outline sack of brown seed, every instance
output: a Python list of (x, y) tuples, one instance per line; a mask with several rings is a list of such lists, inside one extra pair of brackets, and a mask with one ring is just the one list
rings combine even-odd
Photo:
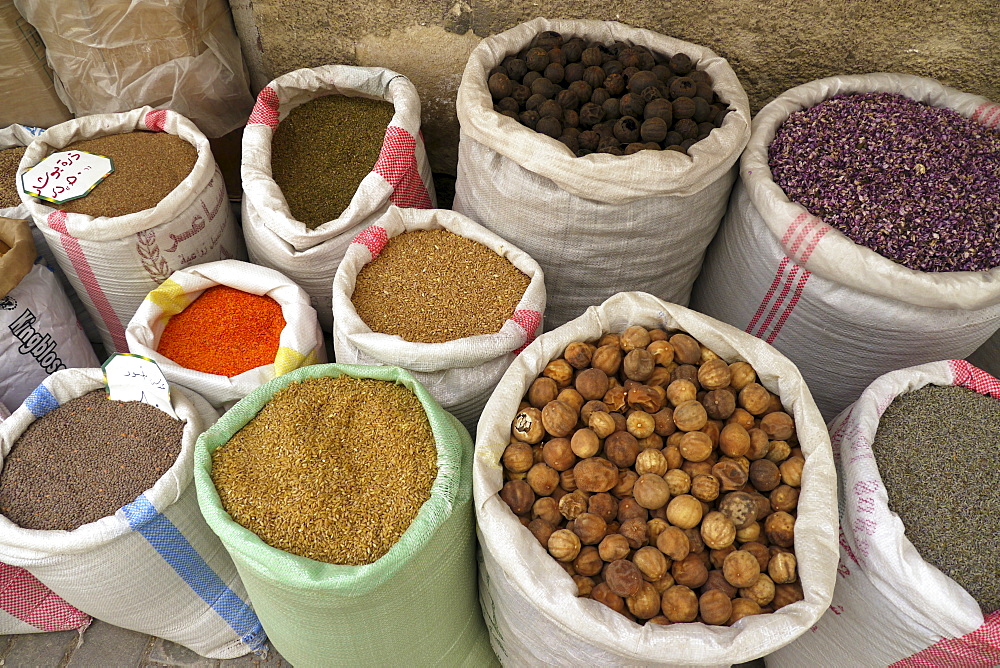
[[(544, 277), (539, 266), (529, 255), (467, 218), (453, 211), (402, 209), (393, 206), (353, 240), (339, 266), (333, 283), (334, 349), (338, 363), (391, 365), (406, 369), (473, 434), (484, 404), (514, 357), (541, 332), (546, 303)], [(409, 232), (444, 230), (443, 238), (430, 237), (418, 256), (420, 235), (409, 238), (419, 245), (411, 250), (393, 248), (393, 240)], [(408, 299), (411, 317), (402, 314), (395, 321), (381, 318), (379, 311), (391, 311), (394, 301)], [(393, 285), (390, 295), (359, 293), (359, 280), (375, 280), (384, 286)], [(391, 252), (390, 267), (383, 270), (371, 264)], [(428, 269), (433, 275), (429, 282), (423, 279)], [(380, 276), (369, 278), (366, 268)]]
[[(125, 327), (146, 295), (177, 269), (214, 260), (245, 257), (244, 243), (227, 199), (225, 185), (206, 138), (191, 121), (174, 112), (146, 107), (123, 113), (89, 116), (62, 123), (39, 135), (28, 148), (17, 171), (21, 174), (50, 154), (78, 141), (128, 137), (135, 134), (145, 137), (145, 131), (173, 135), (194, 149), (190, 157), (194, 165), (171, 190), (151, 207), (136, 211), (129, 203), (147, 196), (146, 192), (126, 191), (114, 196), (113, 174), (85, 197), (56, 206), (20, 193), (21, 200), (44, 236), (57, 261), (94, 320), (106, 351), (126, 351)], [(143, 170), (151, 158), (123, 151), (122, 156), (127, 158), (131, 184), (141, 182), (154, 183), (162, 176)], [(85, 206), (97, 196), (112, 210), (133, 211), (110, 215), (67, 212), (61, 209)], [(126, 172), (120, 164), (116, 171), (121, 178)]]
[(3, 370), (0, 380), (0, 402), (15, 408), (50, 374), (61, 369), (76, 367), (94, 367), (100, 365), (77, 320), (72, 308), (56, 278), (47, 267), (35, 263), (37, 256), (27, 221), (0, 218), (0, 366)]
[(329, 65), (297, 70), (277, 78), (261, 91), (243, 135), (241, 172), (243, 188), (242, 221), (251, 261), (284, 272), (311, 296), (324, 330), (332, 331), (330, 285), (338, 265), (353, 238), (392, 205), (427, 209), (435, 206), (435, 193), (420, 127), (420, 102), (414, 85), (404, 76), (384, 68)]
[[(549, 303), (546, 328), (552, 329), (581, 314), (587, 308), (622, 290), (643, 290), (675, 303), (686, 304), (705, 251), (724, 213), (735, 174), (732, 168), (749, 138), (750, 115), (747, 95), (726, 60), (704, 47), (614, 22), (536, 19), (483, 40), (470, 55), (457, 96), (457, 112), (461, 127), (454, 208), (529, 253), (545, 271)], [(579, 158), (566, 145), (496, 111), (486, 77), (508, 56), (522, 51), (543, 31), (556, 31), (566, 38), (576, 37), (611, 47), (617, 42), (640, 45), (665, 58), (682, 52), (711, 78), (714, 94), (731, 108), (721, 126), (689, 148), (687, 154), (671, 150), (643, 150), (629, 156), (596, 152)], [(595, 252), (602, 262), (595, 268)]]
[[(725, 666), (754, 659), (788, 643), (809, 629), (828, 606), (833, 592), (836, 564), (836, 482), (828, 434), (803, 380), (793, 364), (769, 346), (751, 336), (701, 314), (643, 293), (620, 293), (559, 328), (541, 336), (516, 358), (487, 404), (479, 426), (474, 464), (474, 493), (483, 563), (480, 568), (480, 595), (495, 650), (506, 665), (680, 665)], [(574, 342), (595, 342), (604, 335), (621, 333), (631, 326), (668, 332), (682, 330), (726, 361), (750, 363), (760, 384), (777, 395), (792, 419), (804, 462), (794, 524), (794, 545), (800, 593), (771, 614), (752, 614), (727, 627), (700, 624), (640, 625), (595, 600), (578, 597), (578, 585), (546, 549), (498, 494), (504, 484), (501, 457), (512, 438), (512, 422), (535, 379)]]
[(842, 504), (838, 574), (832, 604), (806, 636), (767, 657), (767, 666), (839, 665), (942, 666), (993, 667), (1000, 661), (1000, 587), (997, 582), (999, 531), (995, 506), (1000, 435), (1000, 380), (964, 361), (948, 360), (897, 370), (881, 376), (866, 389), (861, 397), (830, 423)]
[[(995, 332), (1000, 315), (1000, 265), (974, 271), (962, 262), (993, 257), (1000, 264), (997, 222), (1000, 203), (992, 184), (998, 176), (1000, 134), (989, 129), (990, 119), (1000, 119), (999, 106), (923, 77), (882, 73), (825, 78), (792, 88), (764, 107), (754, 118), (753, 135), (741, 159), (740, 174), (726, 217), (710, 249), (692, 296), (692, 307), (772, 343), (800, 368), (825, 419), (832, 419), (882, 373), (947, 357), (966, 358)], [(859, 169), (866, 156), (880, 156), (874, 168)], [(954, 241), (977, 239), (970, 248), (957, 251)], [(810, 200), (808, 209), (787, 188)], [(826, 155), (815, 147), (843, 147)], [(986, 189), (978, 194), (966, 190), (979, 184)]]
[[(7, 507), (0, 519), (0, 562), (24, 568), (68, 603), (104, 622), (174, 641), (208, 658), (232, 658), (261, 649), (266, 636), (247, 600), (246, 591), (230, 558), (199, 512), (193, 476), (194, 447), (198, 435), (217, 420), (218, 414), (199, 395), (174, 385), (170, 390), (171, 406), (183, 424), (179, 455), (153, 486), (113, 513), (68, 530), (26, 529), (6, 518)], [(66, 369), (49, 376), (0, 427), (0, 453), (5, 460), (20, 439), (41, 420), (69, 402), (106, 386), (102, 369)], [(130, 432), (108, 444), (113, 448), (132, 447), (138, 435)], [(85, 504), (61, 509), (67, 515), (88, 511)], [(73, 448), (72, 438), (64, 436), (54, 448)], [(107, 476), (108, 487), (121, 483), (123, 477)], [(101, 489), (93, 491), (95, 505), (111, 494), (100, 495)], [(5, 497), (8, 504), (18, 488), (11, 489)], [(19, 500), (20, 507), (33, 502), (33, 498)], [(92, 444), (79, 444), (80, 453)], [(60, 431), (57, 424), (49, 433)]]

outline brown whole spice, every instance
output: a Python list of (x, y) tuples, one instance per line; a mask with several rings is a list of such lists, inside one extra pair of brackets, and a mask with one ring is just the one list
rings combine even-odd
[(391, 239), (378, 257), (364, 266), (357, 276), (352, 302), (360, 318), (372, 331), (399, 336), (408, 341), (427, 343), (438, 343), (471, 336), (496, 333), (513, 314), (531, 279), (505, 258), (483, 245), (445, 230), (408, 231)]
[(21, 205), (16, 178), (17, 167), (25, 151), (25, 147), (14, 147), (0, 150), (0, 208), (7, 208)]

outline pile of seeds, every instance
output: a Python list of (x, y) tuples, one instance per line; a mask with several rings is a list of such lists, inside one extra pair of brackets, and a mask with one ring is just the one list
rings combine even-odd
[(261, 411), (225, 444), (213, 453), (212, 478), (226, 511), (239, 523), (271, 546), (304, 557), (335, 564), (352, 565), (370, 564), (384, 555), (400, 538), (430, 495), (437, 472), (437, 451), (430, 425), (419, 399), (407, 388), (390, 382), (341, 376), (298, 381), (277, 392)]
[(152, 487), (173, 464), (180, 452), (184, 423), (145, 403), (110, 401), (102, 388), (67, 402), (33, 422), (15, 442), (4, 461), (0, 481), (0, 512), (20, 527), (28, 529), (72, 530), (112, 514)]
[(157, 352), (180, 365), (193, 370), (230, 377), (274, 362), (279, 348), (281, 333), (286, 324), (280, 304), (270, 296), (253, 294), (224, 285), (218, 285), (207, 289), (181, 312), (170, 317), (159, 339)]
[(1000, 266), (1000, 149), (1000, 131), (975, 122), (950, 109), (935, 107), (887, 92), (836, 96), (813, 107), (792, 113), (779, 128), (769, 148), (769, 159), (774, 181), (793, 200), (846, 235), (849, 239), (909, 268), (925, 272), (984, 271)]
[(361, 320), (375, 332), (398, 335), (407, 341), (435, 343), (471, 336), (496, 333), (512, 315), (530, 282), (529, 278), (509, 261), (484, 245), (444, 230), (422, 230), (404, 233), (392, 238), (377, 258), (362, 268), (357, 277), (352, 302)]
[(82, 150), (112, 158), (115, 171), (83, 198), (57, 205), (61, 210), (93, 216), (119, 216), (146, 210), (155, 206), (172, 191), (189, 175), (197, 160), (197, 149), (188, 142), (172, 134), (161, 132), (134, 131), (75, 142), (59, 151)]
[(904, 525), (906, 536), (925, 560), (956, 581), (974, 597), (985, 614), (1000, 609), (1000, 498), (996, 492), (1000, 487), (1000, 401), (960, 386), (928, 386), (898, 396), (882, 415), (872, 446), (888, 497), (889, 509), (898, 514)]
[(0, 150), (0, 208), (7, 208), (21, 205), (16, 173), (19, 163), (25, 151), (25, 147), (14, 147)]
[(278, 126), (273, 136), (271, 162), (273, 179), (281, 189), (293, 217), (312, 229), (339, 217), (349, 205), (363, 178), (371, 172), (379, 157), (387, 127), (394, 114), (394, 106), (386, 101), (332, 94), (312, 100), (293, 109)]
[(710, 75), (696, 68), (695, 64), (684, 52), (667, 56), (653, 52), (645, 47), (618, 42), (608, 45), (577, 38), (566, 39), (555, 31), (545, 31), (537, 36), (530, 47), (506, 58), (489, 72), (488, 85), (496, 111), (518, 121), (525, 126), (563, 142), (577, 157), (596, 152), (625, 156), (646, 149), (656, 150), (669, 149), (684, 152), (722, 124), (729, 106), (715, 97)]
[(510, 443), (501, 456), (505, 482), (499, 495), (547, 551), (574, 578), (580, 597), (589, 597), (640, 623), (666, 624), (698, 621), (714, 625), (731, 625), (745, 616), (770, 612), (804, 598), (794, 552), (794, 535), (804, 456), (797, 442), (794, 420), (783, 408), (780, 399), (757, 382), (755, 370), (746, 362), (727, 363), (688, 334), (631, 326), (619, 335), (607, 334), (594, 343), (574, 342), (533, 381), (512, 423)]

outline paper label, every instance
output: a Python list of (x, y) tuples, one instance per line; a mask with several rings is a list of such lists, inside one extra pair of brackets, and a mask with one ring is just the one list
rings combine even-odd
[(27, 194), (47, 202), (58, 204), (81, 198), (88, 194), (114, 170), (113, 161), (108, 157), (84, 151), (73, 150), (53, 153), (21, 175), (22, 190)]
[(169, 385), (162, 372), (154, 360), (139, 355), (128, 353), (115, 353), (101, 366), (104, 372), (105, 386), (109, 399), (121, 401), (140, 401), (160, 409), (175, 419), (179, 419), (171, 405)]

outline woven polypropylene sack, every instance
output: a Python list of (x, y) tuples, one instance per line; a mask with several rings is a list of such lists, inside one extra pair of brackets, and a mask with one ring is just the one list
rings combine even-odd
[(993, 375), (1000, 377), (1000, 329), (974, 353), (967, 359), (972, 363)]
[(44, 266), (35, 263), (36, 253), (27, 222), (0, 218), (0, 241), (11, 248), (0, 256), (0, 371), (0, 402), (16, 408), (50, 373), (70, 367), (94, 367), (99, 363), (66, 297), (52, 272)]
[[(243, 189), (242, 218), (249, 254), (253, 262), (280, 270), (305, 289), (312, 299), (323, 329), (332, 331), (330, 286), (337, 268), (353, 238), (368, 226), (392, 204), (402, 207), (433, 208), (436, 201), (430, 166), (420, 130), (420, 102), (415, 87), (406, 77), (388, 69), (335, 65), (296, 70), (277, 78), (261, 91), (244, 133), (241, 172)], [(271, 158), (272, 138), (280, 122), (295, 108), (314, 99), (331, 94), (388, 101), (394, 105), (395, 112), (387, 128), (379, 159), (357, 188), (349, 206), (338, 217), (311, 230), (292, 215), (284, 195), (272, 176)]]
[[(750, 135), (750, 112), (746, 94), (728, 62), (707, 48), (615, 22), (538, 19), (483, 40), (473, 51), (464, 72), (456, 103), (461, 128), (454, 208), (530, 254), (544, 270), (548, 295), (546, 329), (555, 328), (621, 290), (642, 290), (672, 302), (686, 304), (706, 250), (723, 215), (735, 175), (733, 167)], [(577, 158), (565, 145), (494, 111), (486, 76), (506, 55), (517, 53), (545, 29), (606, 43), (619, 40), (645, 46), (665, 56), (683, 52), (712, 77), (714, 92), (734, 109), (721, 126), (689, 149), (689, 156), (675, 151), (641, 151), (628, 157), (597, 153)]]
[[(836, 481), (829, 436), (804, 381), (793, 364), (770, 346), (745, 333), (693, 311), (642, 293), (621, 293), (586, 311), (582, 316), (536, 339), (512, 364), (486, 406), (479, 422), (473, 473), (475, 506), (483, 561), (480, 568), (480, 596), (494, 648), (505, 665), (592, 665), (723, 666), (748, 661), (781, 647), (807, 631), (829, 605), (833, 591), (837, 559), (836, 512)], [(795, 422), (796, 431), (805, 459), (795, 527), (795, 552), (805, 599), (782, 608), (775, 613), (748, 617), (729, 627), (686, 624), (640, 626), (596, 601), (577, 597), (577, 585), (518, 520), (498, 494), (503, 484), (500, 458), (509, 441), (511, 422), (527, 389), (549, 361), (561, 356), (569, 342), (597, 340), (604, 333), (619, 333), (630, 326), (684, 330), (728, 362), (743, 360), (754, 366), (760, 383), (778, 395)]]
[[(224, 260), (200, 265), (176, 272), (147, 296), (128, 325), (126, 335), (130, 352), (151, 358), (157, 362), (168, 381), (188, 387), (217, 407), (229, 407), (265, 382), (299, 367), (326, 361), (325, 345), (315, 312), (303, 290), (277, 271), (236, 260)], [(267, 295), (279, 303), (286, 324), (280, 333), (278, 350), (273, 362), (231, 377), (197, 371), (186, 368), (156, 352), (160, 338), (171, 316), (181, 312), (207, 289), (216, 285), (224, 285), (256, 295)]]
[(13, 0), (19, 11), (38, 31), (46, 47), (45, 59), (52, 68), (57, 94), (76, 116), (121, 112), (146, 105), (173, 110), (192, 120), (207, 136), (218, 137), (242, 126), (254, 102), (227, 1), (223, 0)]
[(976, 601), (960, 585), (923, 559), (908, 539), (901, 519), (889, 508), (887, 495), (872, 449), (881, 416), (896, 397), (928, 385), (963, 386), (1000, 400), (1000, 381), (967, 362), (953, 360), (935, 362), (891, 372), (876, 379), (855, 402), (829, 424), (840, 478), (841, 518), (838, 576), (832, 604), (809, 634), (767, 658), (767, 665), (788, 668), (813, 665), (848, 666), (892, 666), (896, 668), (929, 668), (938, 667), (987, 668), (1000, 664), (1000, 610), (984, 615)]
[(21, 197), (37, 227), (41, 230), (57, 261), (94, 320), (107, 352), (126, 352), (125, 327), (147, 294), (175, 271), (194, 264), (232, 258), (245, 259), (244, 243), (227, 198), (224, 181), (205, 136), (187, 119), (174, 112), (145, 107), (124, 113), (90, 116), (69, 121), (50, 128), (30, 144), (18, 168), (19, 175), (48, 155), (75, 141), (140, 130), (172, 133), (196, 147), (198, 156), (192, 170), (177, 187), (151, 209), (115, 217), (98, 217), (61, 211), (22, 192)]
[[(138, 632), (166, 638), (209, 658), (233, 658), (261, 648), (265, 637), (230, 557), (200, 514), (192, 473), (196, 437), (218, 417), (209, 404), (194, 393), (174, 385), (171, 389), (171, 403), (179, 418), (185, 421), (180, 455), (167, 472), (150, 488), (115, 513), (70, 531), (23, 529), (0, 515), (0, 562), (24, 568), (68, 603), (102, 621)], [(4, 458), (32, 422), (72, 399), (105, 386), (101, 369), (66, 369), (50, 375), (0, 427), (0, 447)]]
[[(206, 519), (233, 557), (256, 611), (276, 650), (291, 663), (304, 666), (337, 665), (387, 666), (408, 663), (412, 665), (481, 666), (495, 663), (476, 598), (476, 570), (470, 471), (471, 439), (458, 421), (440, 408), (428, 392), (403, 369), (333, 364), (304, 367), (267, 383), (239, 402), (197, 440), (195, 474), (200, 506)], [(211, 479), (212, 453), (255, 416), (277, 391), (296, 381), (344, 374), (395, 382), (413, 390), (426, 411), (438, 448), (438, 473), (430, 497), (399, 541), (381, 558), (365, 566), (334, 565), (302, 557), (269, 546), (253, 533), (234, 522), (224, 509)]]
[(77, 630), (81, 632), (89, 626), (91, 617), (75, 608), (60, 598), (23, 568), (0, 563), (0, 635), (41, 633), (52, 631)]
[(830, 77), (793, 88), (764, 107), (754, 119), (754, 132), (741, 161), (740, 174), (726, 218), (709, 252), (692, 297), (692, 307), (770, 342), (799, 366), (825, 418), (829, 420), (859, 396), (866, 386), (885, 372), (948, 357), (965, 358), (982, 344), (1000, 325), (1000, 267), (984, 272), (920, 272), (905, 267), (857, 244), (789, 199), (771, 178), (767, 151), (778, 127), (792, 113), (843, 93), (892, 92), (935, 106), (946, 107), (982, 123), (996, 107), (983, 98), (958, 92), (929, 79), (896, 74)]
[[(483, 407), (504, 372), (516, 355), (541, 332), (546, 300), (543, 272), (530, 256), (464, 216), (453, 211), (402, 209), (393, 206), (353, 240), (338, 269), (333, 283), (334, 349), (336, 360), (341, 363), (397, 366), (408, 370), (444, 408), (457, 418), (473, 433)], [(352, 302), (357, 276), (365, 265), (377, 258), (390, 239), (407, 231), (443, 229), (486, 246), (509, 261), (531, 279), (511, 316), (497, 333), (466, 337), (442, 343), (422, 343), (406, 341), (399, 336), (373, 332), (359, 317)], [(469, 303), (469, 311), (479, 307), (474, 303)]]

